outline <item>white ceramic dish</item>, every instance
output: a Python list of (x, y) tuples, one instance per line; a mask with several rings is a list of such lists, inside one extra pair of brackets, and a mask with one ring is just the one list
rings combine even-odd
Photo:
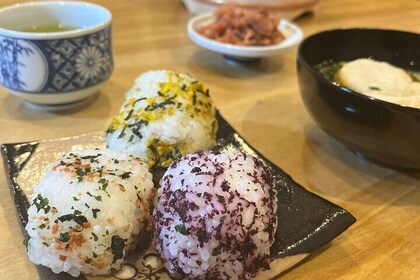
[(280, 16), (287, 19), (291, 20), (305, 13), (314, 11), (320, 0), (183, 0), (184, 5), (189, 12), (193, 14), (200, 14), (214, 12), (222, 5), (231, 4), (247, 7), (263, 7)]
[(241, 46), (223, 43), (218, 42), (203, 36), (197, 32), (197, 28), (208, 24), (214, 21), (214, 14), (210, 13), (210, 14), (199, 15), (189, 20), (187, 30), (188, 30), (188, 34), (191, 40), (198, 45), (204, 48), (224, 55), (237, 60), (247, 60), (278, 55), (282, 53), (286, 52), (296, 46), (301, 40), (303, 36), (302, 30), (296, 25), (287, 20), (283, 19), (280, 22), (278, 27), (279, 31), (285, 35), (286, 39), (275, 45), (263, 46)]

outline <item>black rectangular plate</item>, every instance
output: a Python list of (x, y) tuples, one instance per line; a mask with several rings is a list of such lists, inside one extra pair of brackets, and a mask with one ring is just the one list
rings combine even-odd
[[(357, 220), (346, 210), (308, 191), (297, 183), (281, 169), (267, 159), (245, 141), (218, 112), (219, 129), (217, 135), (217, 144), (216, 149), (227, 150), (238, 150), (256, 157), (268, 167), (274, 177), (278, 193), (278, 208), (277, 212), (278, 224), (274, 243), (271, 248), (271, 255), (273, 260), (301, 254), (308, 254), (323, 246), (343, 232)], [(29, 202), (16, 180), (20, 172), (37, 148), (39, 141), (22, 143), (2, 144), (2, 153), (13, 199), (23, 227), (27, 224), (27, 213)], [(66, 273), (55, 274), (45, 267), (38, 267), (41, 279), (75, 279)], [(85, 279), (86, 277), (82, 276), (76, 279)]]

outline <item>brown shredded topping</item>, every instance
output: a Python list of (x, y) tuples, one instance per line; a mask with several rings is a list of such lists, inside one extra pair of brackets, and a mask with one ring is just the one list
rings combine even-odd
[(261, 9), (248, 9), (232, 5), (225, 6), (221, 6), (215, 13), (215, 19), (213, 23), (202, 27), (197, 30), (201, 35), (219, 42), (237, 45), (250, 46), (263, 46), (276, 44), (284, 40), (285, 36), (278, 30), (278, 25), (280, 21), (279, 17), (269, 14), (268, 11)]

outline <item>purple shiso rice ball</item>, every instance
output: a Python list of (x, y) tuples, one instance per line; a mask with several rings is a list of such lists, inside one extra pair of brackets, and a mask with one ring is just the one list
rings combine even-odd
[(162, 178), (156, 207), (153, 214), (154, 243), (171, 275), (175, 277), (187, 277), (191, 279), (249, 279), (256, 275), (259, 269), (269, 269), (270, 257), (270, 248), (277, 225), (276, 212), (277, 205), (274, 181), (268, 169), (254, 157), (238, 152), (200, 151), (185, 156), (171, 165)]

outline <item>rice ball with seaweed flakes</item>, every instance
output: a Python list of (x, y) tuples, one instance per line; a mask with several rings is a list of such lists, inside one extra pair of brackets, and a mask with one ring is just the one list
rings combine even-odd
[(158, 191), (158, 201), (153, 213), (154, 243), (169, 272), (176, 277), (186, 276), (190, 279), (249, 279), (257, 274), (259, 269), (268, 269), (270, 261), (270, 250), (277, 224), (275, 212), (277, 208), (276, 195), (273, 179), (268, 169), (259, 161), (252, 156), (237, 152), (200, 151), (186, 156), (169, 167), (161, 181), (161, 187)]
[(113, 119), (107, 133), (107, 144), (109, 148), (128, 152), (138, 156), (147, 162), (152, 167), (168, 167), (174, 159), (178, 159), (183, 155), (201, 149), (208, 149), (214, 146), (217, 128), (217, 121), (215, 115), (215, 108), (209, 94), (209, 90), (200, 82), (194, 79), (187, 74), (180, 74), (170, 71), (163, 70), (147, 72), (138, 77), (134, 86), (126, 95), (126, 99), (117, 117)]
[(154, 190), (152, 180), (152, 175), (148, 170), (148, 165), (138, 158), (124, 153), (108, 149), (71, 151), (50, 166), (34, 191), (32, 198), (32, 203), (28, 211), (28, 221), (26, 229), (29, 238), (27, 246), (27, 252), (30, 260), (34, 263), (50, 267), (56, 274), (63, 271), (77, 277), (81, 272), (94, 275), (111, 273), (111, 269), (120, 269), (129, 250), (134, 246), (136, 238), (144, 231), (150, 217), (150, 208), (154, 199)]

